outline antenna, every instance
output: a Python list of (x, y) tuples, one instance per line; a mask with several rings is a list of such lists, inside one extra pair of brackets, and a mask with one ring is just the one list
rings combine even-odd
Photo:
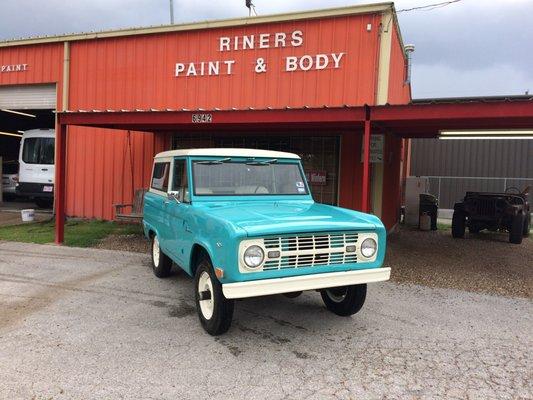
[(252, 14), (255, 16), (257, 16), (258, 15), (255, 8), (254, 3), (253, 5), (252, 0), (245, 0), (245, 5), (249, 10), (249, 15), (251, 18)]
[(173, 24), (174, 24), (174, 13), (173, 0), (169, 0), (170, 2), (170, 23)]

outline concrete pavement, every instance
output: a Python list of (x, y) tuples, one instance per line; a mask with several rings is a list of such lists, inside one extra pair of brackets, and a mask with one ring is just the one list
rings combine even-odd
[(162, 281), (152, 275), (147, 255), (122, 252), (0, 242), (0, 398), (13, 399), (283, 399), (382, 399), (432, 399), (436, 398), (505, 399), (532, 398), (533, 301), (476, 294), (459, 291), (384, 283), (370, 285), (366, 304), (360, 313), (350, 318), (340, 318), (326, 311), (318, 294), (311, 292), (294, 299), (277, 296), (244, 300), (237, 302), (232, 328), (226, 335), (216, 338), (203, 333), (194, 308), (192, 281), (182, 272)]

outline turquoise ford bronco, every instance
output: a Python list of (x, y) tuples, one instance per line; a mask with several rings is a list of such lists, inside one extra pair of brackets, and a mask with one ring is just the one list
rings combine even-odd
[(366, 283), (389, 280), (391, 269), (382, 267), (385, 252), (386, 232), (382, 223), (376, 216), (314, 202), (298, 155), (282, 152), (246, 149), (195, 149), (162, 152), (155, 157), (150, 187), (145, 196), (143, 225), (145, 236), (151, 240), (153, 271), (156, 276), (162, 278), (169, 275), (173, 263), (194, 278), (196, 308), (203, 328), (212, 336), (226, 332), (231, 324), (235, 299), (278, 294), (295, 297), (305, 290), (319, 291), (327, 309), (340, 316), (354, 315), (362, 308), (366, 295)]

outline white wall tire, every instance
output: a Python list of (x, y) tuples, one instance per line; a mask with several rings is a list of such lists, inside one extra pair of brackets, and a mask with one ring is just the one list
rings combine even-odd
[(216, 336), (227, 332), (231, 325), (234, 307), (234, 301), (225, 298), (222, 291), (222, 286), (215, 275), (209, 258), (203, 258), (199, 263), (196, 269), (195, 278), (195, 294), (196, 306), (199, 319), (204, 330), (211, 335)]
[(152, 257), (152, 265), (153, 271), (156, 276), (160, 278), (168, 277), (170, 275), (172, 264), (172, 260), (167, 256), (163, 253), (160, 247), (158, 236), (154, 235), (152, 239), (152, 249), (151, 253)]

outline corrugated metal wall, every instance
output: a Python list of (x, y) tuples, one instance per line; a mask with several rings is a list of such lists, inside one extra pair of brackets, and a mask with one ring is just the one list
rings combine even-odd
[[(203, 30), (83, 41), (71, 45), (71, 109), (109, 109), (164, 108), (213, 109), (284, 107), (320, 106), (327, 105), (332, 106), (374, 104), (380, 16), (370, 14), (311, 20)], [(344, 53), (339, 69), (334, 69), (331, 58), (327, 69), (317, 70), (286, 72), (285, 57), (323, 54)], [(199, 70), (199, 62), (235, 60), (231, 75), (203, 76), (175, 76), (175, 64), (194, 62)], [(259, 33), (286, 33), (289, 41), (292, 31), (303, 31), (303, 44), (297, 47), (259, 48)], [(219, 51), (219, 37), (241, 37), (245, 35), (255, 35), (255, 49)], [(256, 73), (255, 68), (259, 57), (266, 61), (267, 73)], [(375, 28), (369, 33), (365, 27), (370, 22)]]
[[(533, 180), (521, 180), (516, 178), (533, 178), (533, 140), (456, 140), (416, 139), (412, 141), (411, 166), (411, 176), (430, 176), (436, 178), (430, 178), (430, 192), (436, 195), (440, 192), (440, 208), (453, 208), (453, 204), (464, 196), (466, 191), (503, 191), (505, 187), (514, 186), (522, 189), (530, 184), (533, 188)], [(472, 177), (480, 179), (467, 179)]]

